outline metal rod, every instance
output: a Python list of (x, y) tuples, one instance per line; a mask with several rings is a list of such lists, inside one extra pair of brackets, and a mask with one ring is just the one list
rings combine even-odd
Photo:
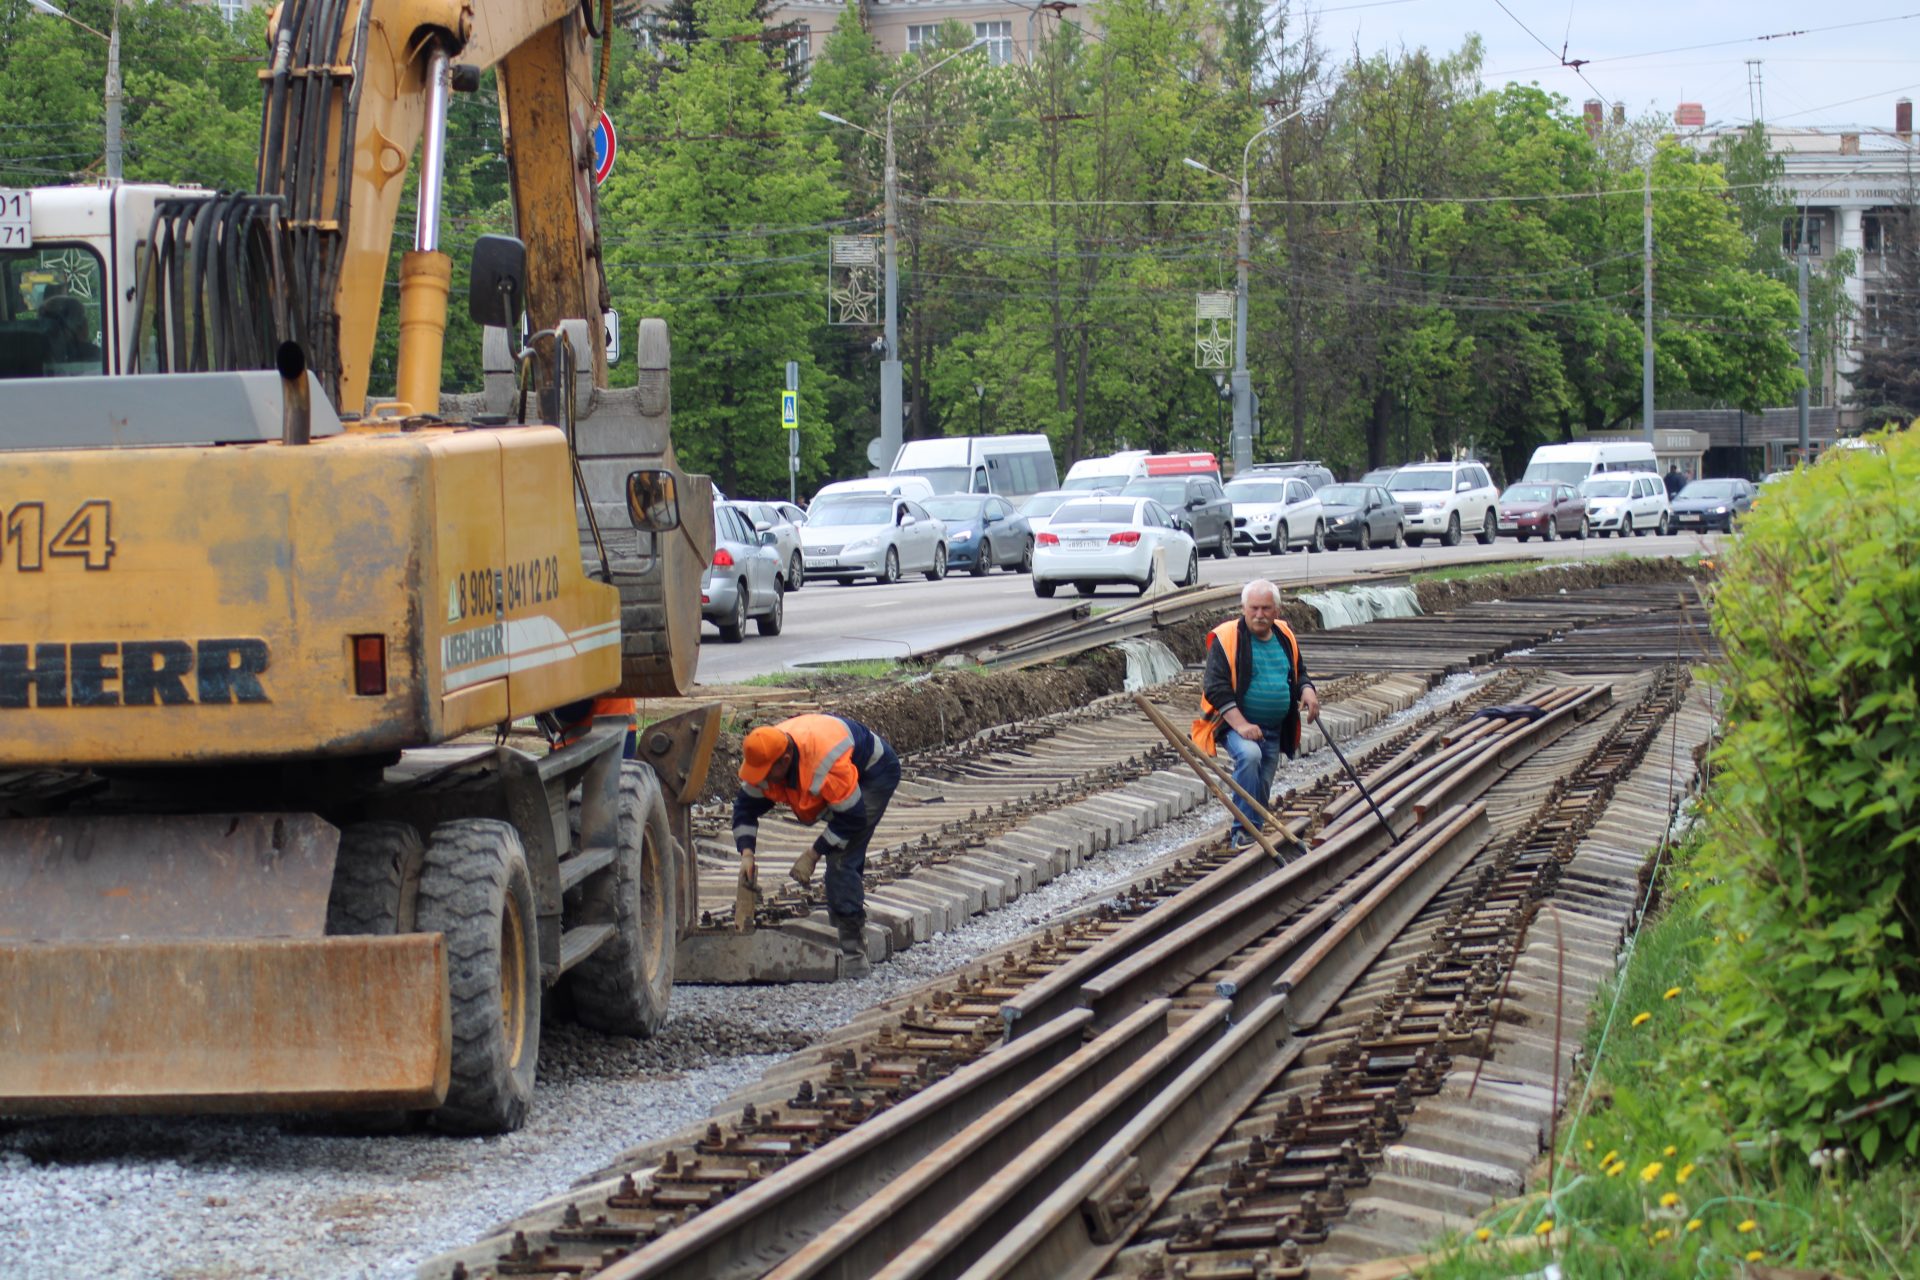
[(440, 213), (443, 193), (447, 115), (451, 91), (449, 55), (442, 47), (431, 50), (426, 77), (426, 105), (414, 249), (436, 253), (439, 248)]
[[(1243, 789), (1212, 760), (1201, 755), (1158, 710), (1140, 693), (1134, 693), (1134, 701), (1222, 804), (1232, 811), (1233, 803), (1226, 790), (1220, 785), (1222, 781), (1251, 806), (1263, 825), (1271, 822), (1299, 850), (1301, 842), (1297, 833), (1282, 825), (1266, 807)], [(1288, 861), (1260, 827), (1248, 831), (1253, 840), (1270, 856), (1283, 865)]]
[(1327, 725), (1322, 721), (1320, 725), (1324, 740), (1348, 774), (1378, 820), (1387, 830), (1391, 843), (1398, 844), (1398, 838), (1388, 820), (1375, 801), (1358, 774), (1346, 758), (1332, 737)]

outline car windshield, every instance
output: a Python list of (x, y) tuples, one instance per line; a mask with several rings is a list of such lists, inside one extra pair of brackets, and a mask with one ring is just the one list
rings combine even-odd
[(1060, 507), (1053, 513), (1052, 524), (1059, 525), (1077, 523), (1100, 524), (1132, 524), (1136, 522), (1136, 504), (1132, 502), (1074, 500)]
[(1582, 491), (1589, 497), (1626, 497), (1630, 495), (1633, 481), (1629, 479), (1596, 478), (1588, 481), (1582, 486)]
[(1591, 464), (1586, 462), (1537, 462), (1529, 465), (1522, 477), (1523, 481), (1555, 482), (1578, 486), (1592, 473)]
[(893, 476), (917, 476), (927, 480), (935, 494), (951, 493), (956, 494), (965, 494), (971, 489), (971, 471), (965, 467), (940, 468), (928, 467), (904, 469), (893, 472)]
[(1367, 500), (1367, 486), (1357, 485), (1331, 485), (1320, 490), (1318, 495), (1323, 505), (1328, 506), (1350, 505), (1363, 506)]
[(1686, 484), (1677, 496), (1684, 498), (1716, 499), (1723, 500), (1731, 498), (1738, 492), (1736, 483), (1729, 480), (1698, 480)]
[(1114, 488), (1122, 486), (1129, 477), (1122, 473), (1084, 474), (1078, 477), (1070, 477), (1064, 481), (1062, 487), (1071, 490), (1082, 490), (1100, 488)]
[(933, 515), (942, 519), (963, 521), (977, 519), (983, 505), (981, 500), (959, 495), (951, 495), (924, 500), (921, 505)]
[(885, 525), (892, 520), (892, 500), (885, 497), (833, 499), (814, 502), (808, 514), (808, 527), (839, 527)]
[(1177, 508), (1183, 504), (1186, 487), (1185, 480), (1143, 480), (1130, 483), (1123, 492), (1127, 496), (1139, 496), (1153, 499), (1170, 508)]
[(1042, 494), (1029, 499), (1020, 509), (1021, 514), (1030, 518), (1037, 517), (1049, 517), (1062, 505), (1071, 500), (1072, 494)]
[(1388, 487), (1395, 492), (1415, 491), (1419, 492), (1450, 491), (1453, 487), (1453, 473), (1448, 470), (1402, 470), (1395, 473)]
[(1501, 501), (1521, 503), (1530, 502), (1545, 502), (1551, 500), (1552, 490), (1550, 485), (1542, 484), (1519, 483), (1511, 486), (1501, 495)]
[(1235, 502), (1260, 503), (1280, 503), (1286, 500), (1286, 482), (1249, 480), (1233, 480), (1225, 486), (1226, 497)]

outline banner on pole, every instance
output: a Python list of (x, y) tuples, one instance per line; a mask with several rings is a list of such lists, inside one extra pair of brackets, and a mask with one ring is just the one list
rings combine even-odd
[(832, 236), (830, 240), (828, 298), (828, 324), (833, 325), (871, 325), (880, 323), (882, 249), (880, 236)]
[(1228, 368), (1233, 343), (1236, 293), (1232, 291), (1205, 291), (1196, 293), (1194, 354), (1196, 369), (1221, 370)]

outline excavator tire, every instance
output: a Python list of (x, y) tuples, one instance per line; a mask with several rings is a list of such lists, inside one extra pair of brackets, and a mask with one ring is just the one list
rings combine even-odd
[(407, 823), (392, 821), (367, 821), (343, 828), (327, 908), (326, 933), (331, 936), (390, 935), (414, 931), (418, 887), (425, 851), (417, 830)]
[(666, 1019), (672, 985), (676, 941), (675, 844), (660, 786), (651, 768), (637, 761), (622, 761), (619, 788), (619, 850), (611, 868), (586, 880), (568, 896), (567, 920), (600, 919), (616, 924), (615, 934), (565, 976), (576, 1019), (587, 1025), (610, 1033), (641, 1037), (651, 1036)]
[(469, 1134), (510, 1132), (523, 1124), (530, 1106), (540, 1039), (541, 999), (537, 919), (531, 878), (520, 836), (510, 824), (493, 819), (460, 819), (436, 826), (427, 845), (418, 898), (417, 929), (445, 935), (452, 1031), (451, 1077), (447, 1099), (429, 1118), (434, 1127), (447, 1132)]

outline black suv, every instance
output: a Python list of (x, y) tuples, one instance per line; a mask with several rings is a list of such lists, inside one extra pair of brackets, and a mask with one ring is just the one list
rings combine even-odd
[(1233, 531), (1232, 505), (1220, 483), (1210, 475), (1148, 477), (1130, 481), (1122, 491), (1122, 496), (1146, 497), (1157, 501), (1169, 512), (1176, 524), (1193, 536), (1197, 549), (1224, 560), (1231, 555)]
[(1269, 463), (1256, 463), (1247, 471), (1246, 476), (1284, 476), (1305, 479), (1316, 492), (1325, 486), (1336, 482), (1331, 470), (1318, 461), (1289, 461)]

